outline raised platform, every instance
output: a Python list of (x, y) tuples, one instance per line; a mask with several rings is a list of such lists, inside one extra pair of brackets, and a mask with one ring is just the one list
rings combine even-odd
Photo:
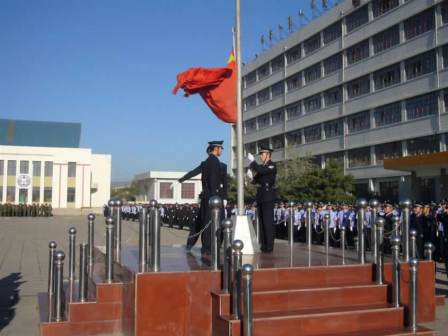
[[(408, 287), (409, 273), (407, 264), (402, 264), (402, 307), (394, 308), (389, 303), (391, 292), (391, 264), (386, 261), (385, 270), (386, 285), (375, 285), (374, 280), (374, 269), (372, 264), (358, 265), (355, 251), (346, 251), (345, 265), (343, 266), (340, 249), (331, 248), (328, 259), (323, 246), (312, 246), (311, 254), (305, 245), (296, 242), (292, 260), (288, 244), (277, 243), (273, 254), (260, 254), (243, 257), (243, 263), (251, 263), (254, 267), (254, 335), (361, 335), (411, 335), (406, 328), (406, 305), (408, 301)], [(90, 303), (73, 303), (68, 305), (68, 321), (59, 323), (46, 323), (44, 294), (41, 301), (41, 335), (95, 335), (99, 333), (120, 332), (125, 335), (152, 336), (158, 335), (195, 336), (241, 335), (241, 323), (230, 316), (230, 295), (221, 292), (221, 271), (211, 271), (208, 260), (203, 260), (198, 249), (194, 249), (188, 254), (182, 246), (163, 246), (161, 250), (161, 272), (137, 273), (138, 255), (136, 248), (127, 248), (122, 251), (122, 265), (116, 265), (117, 277), (113, 284), (104, 284), (104, 257), (98, 249), (95, 256), (95, 264), (89, 286)], [(419, 263), (418, 286), (418, 311), (419, 323), (435, 320), (435, 292), (434, 266), (432, 262), (423, 261)], [(104, 298), (115, 290), (113, 305), (106, 309)], [(417, 335), (432, 335), (431, 331), (421, 328)], [(90, 323), (84, 328), (80, 334), (80, 323)]]

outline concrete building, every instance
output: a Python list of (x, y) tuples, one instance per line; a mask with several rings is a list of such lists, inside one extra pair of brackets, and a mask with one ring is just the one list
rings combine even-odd
[(91, 149), (79, 148), (81, 124), (30, 121), (10, 120), (0, 119), (0, 203), (50, 203), (53, 208), (100, 208), (110, 199), (111, 172), (111, 155), (105, 155), (93, 154)]
[[(411, 186), (411, 172), (384, 169), (383, 160), (447, 151), (448, 114), (448, 0), (345, 0), (244, 66), (243, 71), (243, 109), (245, 153), (254, 152), (262, 145), (269, 145), (274, 148), (273, 161), (286, 160), (292, 152), (300, 156), (311, 155), (321, 167), (330, 159), (343, 161), (345, 172), (354, 176), (358, 195), (376, 195), (382, 198), (395, 200), (404, 196), (422, 200), (439, 199), (448, 193), (440, 186), (440, 175), (421, 176), (413, 183), (420, 183), (430, 188), (424, 193), (419, 193), (417, 188)], [(235, 169), (235, 148), (233, 148), (232, 163)]]
[(157, 200), (158, 203), (171, 204), (199, 203), (199, 198), (198, 197), (202, 190), (201, 175), (199, 175), (181, 184), (176, 181), (187, 172), (173, 172), (149, 171), (142, 174), (136, 175), (134, 179), (139, 191), (137, 198), (137, 202), (148, 202), (153, 199)]

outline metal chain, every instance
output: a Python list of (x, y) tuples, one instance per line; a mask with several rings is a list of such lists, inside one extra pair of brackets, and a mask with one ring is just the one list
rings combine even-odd
[(341, 238), (337, 239), (334, 237), (333, 230), (331, 229), (329, 230), (330, 234), (330, 235), (334, 242), (339, 243), (341, 240)]
[(394, 229), (392, 229), (392, 230), (386, 233), (385, 231), (384, 236), (386, 239), (390, 239), (391, 236), (395, 231), (396, 233), (398, 228)]
[(200, 231), (194, 234), (189, 236), (188, 239), (196, 238), (197, 237), (203, 233), (201, 232), (203, 232), (210, 226), (211, 222), (211, 219), (207, 224), (207, 225), (203, 227)]

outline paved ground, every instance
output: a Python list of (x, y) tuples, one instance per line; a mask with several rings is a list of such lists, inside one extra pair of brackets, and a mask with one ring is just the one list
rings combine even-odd
[[(53, 239), (58, 243), (58, 247), (66, 251), (68, 246), (68, 229), (73, 226), (78, 229), (77, 243), (86, 241), (87, 235), (87, 222), (85, 216), (76, 216), (70, 217), (58, 216), (50, 218), (6, 218), (0, 217), (0, 336), (30, 336), (39, 335), (38, 328), (37, 293), (46, 291), (47, 286), (48, 258), (48, 242)], [(162, 228), (162, 245), (184, 244), (188, 232), (174, 229)], [(438, 331), (438, 335), (448, 335), (448, 305), (437, 309), (437, 321), (427, 325)], [(123, 229), (124, 245), (137, 245), (138, 239), (138, 222), (124, 222)], [(97, 245), (104, 245), (104, 218), (99, 216), (95, 228), (95, 240)], [(448, 278), (443, 274), (438, 272), (437, 286), (439, 292), (448, 296)]]

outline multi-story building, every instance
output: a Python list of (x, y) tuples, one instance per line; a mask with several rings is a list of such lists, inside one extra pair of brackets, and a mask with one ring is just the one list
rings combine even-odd
[(111, 171), (111, 155), (93, 154), (91, 149), (85, 148), (79, 148), (81, 125), (76, 123), (65, 123), (13, 120), (0, 119), (0, 203), (23, 204), (51, 204), (53, 208), (101, 208), (110, 199)]
[[(243, 71), (243, 90), (244, 150), (253, 153), (262, 145), (270, 145), (274, 150), (273, 161), (283, 161), (293, 152), (300, 156), (311, 155), (319, 165), (324, 166), (329, 159), (342, 160), (346, 173), (354, 176), (358, 195), (376, 194), (383, 198), (396, 199), (400, 196), (410, 196), (416, 199), (436, 199), (448, 196), (448, 186), (439, 188), (440, 174), (426, 176), (421, 172), (417, 180), (414, 172), (383, 169), (383, 160), (447, 151), (448, 140), (448, 0), (345, 0), (244, 66)], [(419, 194), (413, 183), (434, 187)]]

